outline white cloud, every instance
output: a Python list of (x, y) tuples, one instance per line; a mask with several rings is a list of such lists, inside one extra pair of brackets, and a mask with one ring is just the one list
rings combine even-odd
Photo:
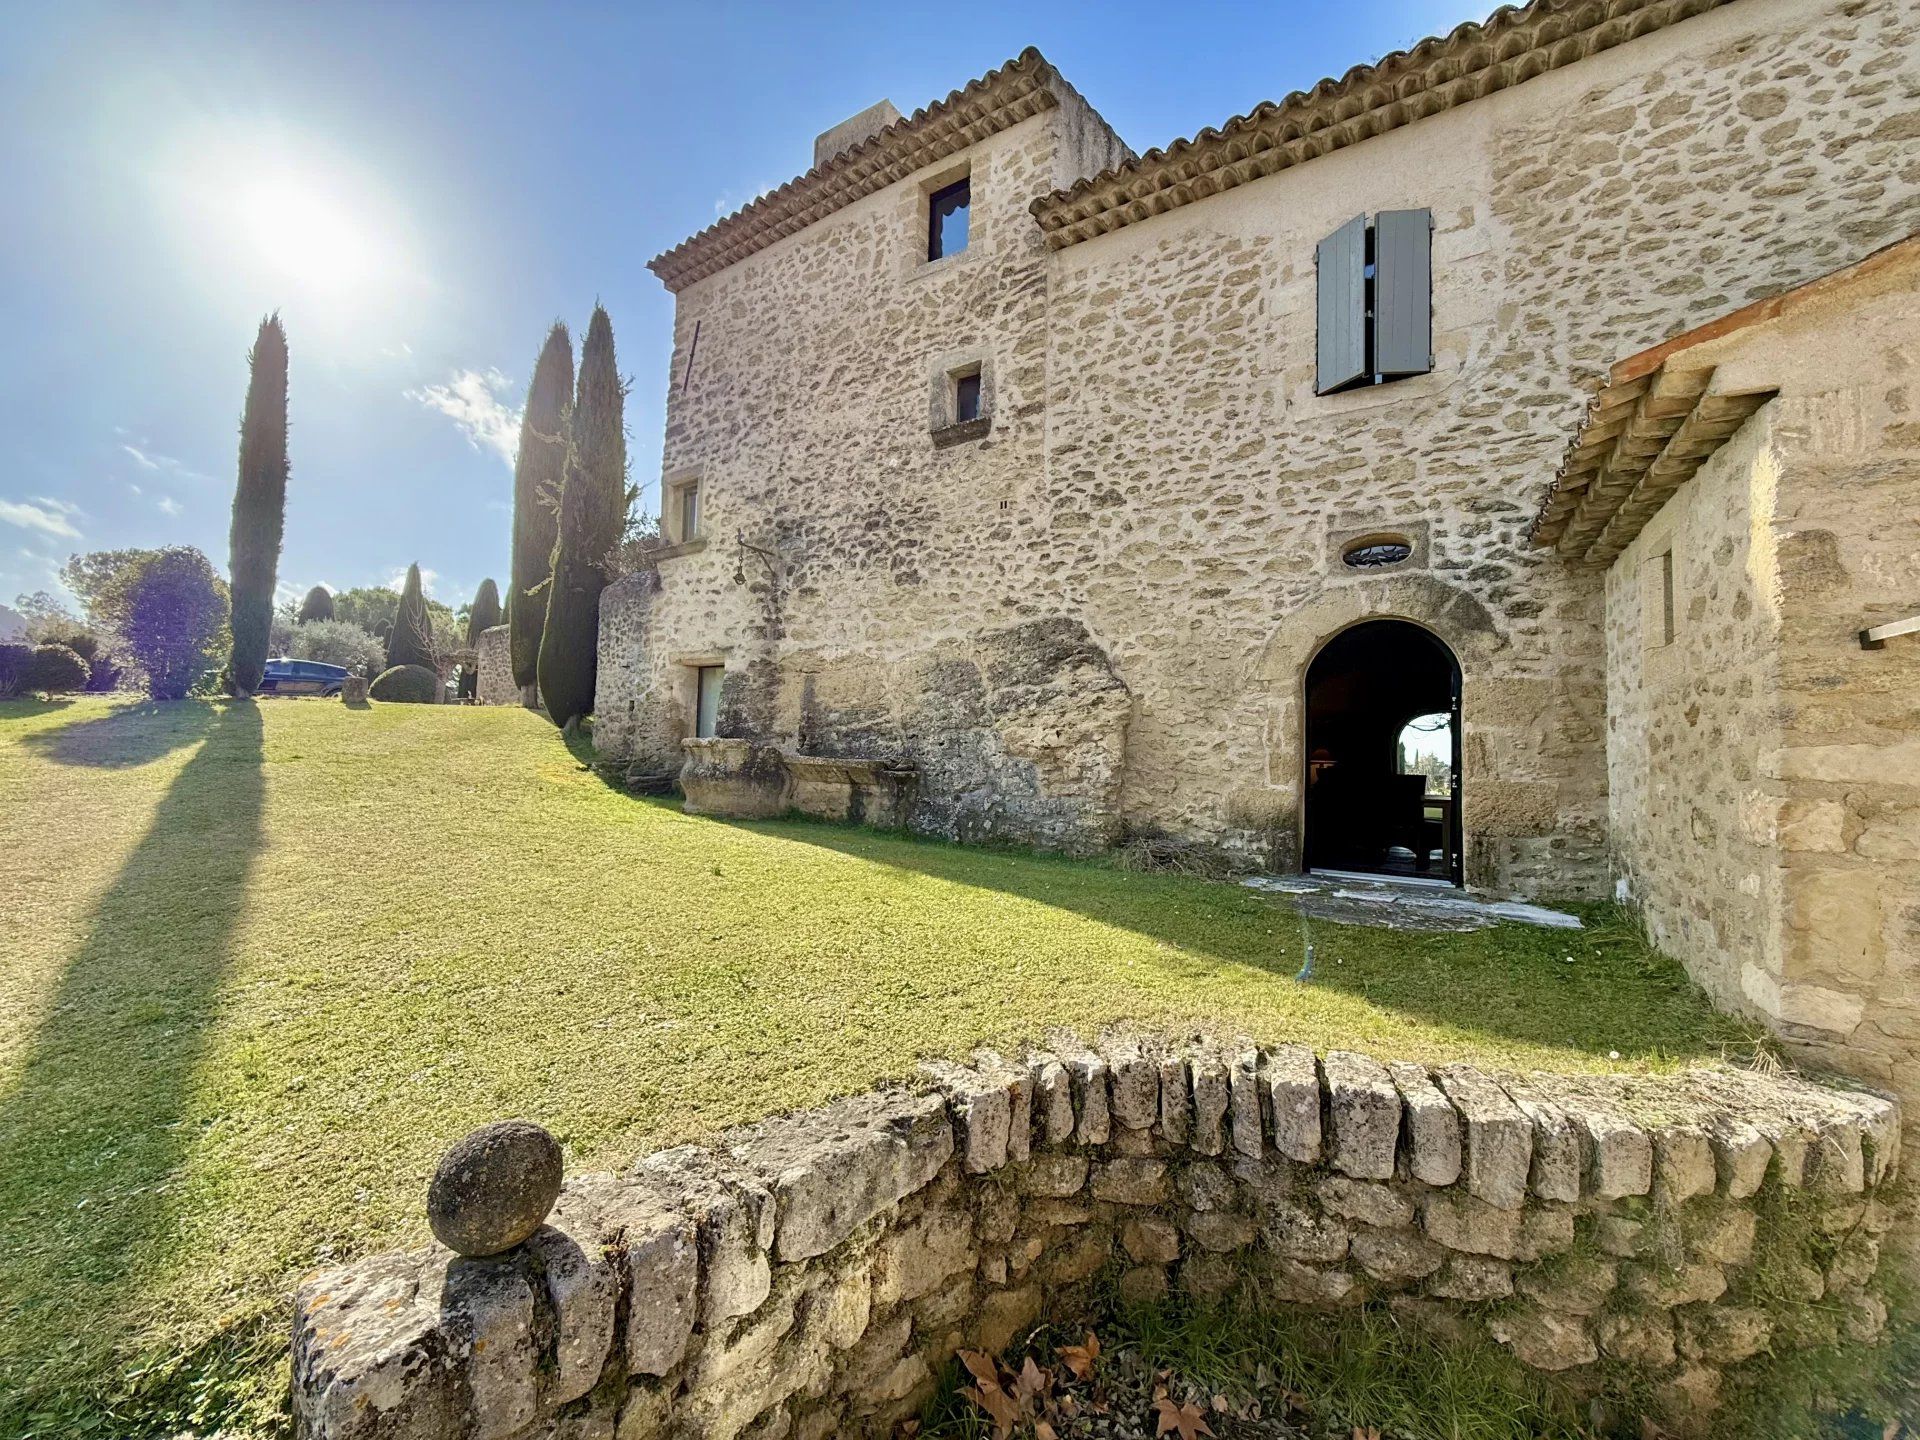
[(83, 538), (80, 531), (71, 523), (71, 517), (79, 515), (78, 507), (40, 497), (29, 501), (17, 502), (0, 500), (0, 521), (23, 529), (40, 532), (51, 537), (78, 541)]
[(146, 471), (171, 475), (179, 478), (205, 482), (211, 478), (188, 466), (180, 460), (142, 446), (123, 441), (120, 448)]
[[(422, 567), (420, 571), (423, 593), (432, 596), (439, 578), (439, 572), (429, 568)], [(395, 573), (386, 583), (386, 588), (398, 593), (403, 591), (407, 572), (403, 569)]]
[(379, 353), (385, 358), (394, 359), (412, 358), (413, 352), (410, 344), (404, 341), (400, 341), (393, 345), (380, 347)]
[(409, 398), (452, 419), (476, 450), (495, 453), (510, 468), (514, 465), (518, 447), (521, 412), (504, 402), (501, 395), (509, 390), (512, 382), (498, 370), (490, 367), (484, 371), (468, 369), (457, 371), (447, 383), (430, 385), (404, 392)]
[(182, 513), (183, 509), (179, 502), (168, 496), (160, 496), (155, 503), (159, 510), (170, 517), (176, 517)]
[(771, 193), (786, 181), (781, 180), (768, 183), (750, 191), (731, 189), (723, 191), (713, 202), (715, 218), (722, 218), (733, 212), (744, 208), (760, 198)]

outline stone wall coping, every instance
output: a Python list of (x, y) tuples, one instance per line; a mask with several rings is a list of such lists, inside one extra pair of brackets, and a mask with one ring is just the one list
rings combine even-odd
[[(994, 1267), (986, 1232), (1003, 1197), (1025, 1193), (1059, 1225), (1080, 1223), (1094, 1207), (1161, 1206), (1173, 1198), (1171, 1167), (1181, 1151), (1241, 1168), (1185, 1181), (1195, 1266), (1254, 1237), (1251, 1221), (1215, 1211), (1228, 1175), (1317, 1166), (1316, 1195), (1338, 1220), (1315, 1220), (1290, 1199), (1277, 1201), (1280, 1279), (1336, 1301), (1352, 1283), (1327, 1270), (1333, 1223), (1366, 1273), (1401, 1282), (1427, 1275), (1425, 1304), (1478, 1297), (1518, 1262), (1566, 1250), (1576, 1212), (1596, 1215), (1607, 1242), (1630, 1238), (1661, 1207), (1749, 1199), (1767, 1185), (1803, 1191), (1852, 1215), (1896, 1174), (1900, 1113), (1891, 1099), (1783, 1075), (1707, 1068), (1666, 1076), (1495, 1075), (1465, 1064), (1431, 1066), (1231, 1038), (1113, 1034), (1092, 1047), (1065, 1033), (1017, 1060), (981, 1050), (969, 1064), (927, 1062), (916, 1083), (875, 1090), (642, 1158), (628, 1174), (572, 1177), (546, 1226), (506, 1256), (462, 1261), (443, 1249), (375, 1256), (309, 1276), (297, 1291), (292, 1402), (299, 1435), (334, 1440), (498, 1440), (541, 1434), (582, 1405), (694, 1407), (707, 1435), (738, 1435), (767, 1406), (766, 1375), (737, 1368), (802, 1327), (812, 1347), (783, 1395), (825, 1387), (835, 1353), (861, 1339), (881, 1306), (922, 1293), (930, 1281), (902, 1265), (968, 1249), (975, 1223), (956, 1185), (1010, 1171), (1012, 1187), (980, 1191), (983, 1267)], [(1549, 1370), (1592, 1360), (1594, 1349), (1577, 1305), (1572, 1318), (1509, 1316), (1488, 1328), (1528, 1363)], [(1661, 1305), (1705, 1304), (1727, 1287), (1717, 1268), (1629, 1273)], [(876, 1363), (927, 1379), (906, 1325), (887, 1323)], [(1711, 1211), (1712, 1239), (1736, 1263), (1752, 1233)], [(1172, 1226), (1124, 1232), (1129, 1252), (1167, 1249)], [(1062, 1276), (1091, 1275), (1109, 1252), (1083, 1243)], [(1012, 1293), (1022, 1314), (1040, 1303), (1032, 1288)], [(896, 1230), (904, 1201), (929, 1198)], [(682, 1434), (663, 1421), (635, 1435)], [(1617, 1202), (1654, 1208), (1617, 1215)]]

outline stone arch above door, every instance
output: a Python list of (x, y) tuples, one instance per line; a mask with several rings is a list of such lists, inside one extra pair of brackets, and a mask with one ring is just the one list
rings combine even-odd
[(1463, 729), (1473, 730), (1472, 690), (1485, 665), (1508, 644), (1487, 608), (1469, 593), (1426, 574), (1411, 573), (1367, 579), (1328, 587), (1317, 600), (1282, 617), (1255, 662), (1249, 684), (1264, 699), (1266, 764), (1261, 789), (1268, 864), (1285, 872), (1300, 863), (1302, 838), (1304, 685), (1308, 665), (1330, 638), (1365, 620), (1404, 619), (1430, 631), (1451, 649), (1460, 666), (1468, 698)]
[(1254, 681), (1283, 691), (1285, 700), (1297, 700), (1307, 665), (1328, 639), (1353, 625), (1373, 619), (1403, 619), (1430, 630), (1453, 650), (1464, 670), (1504, 648), (1507, 643), (1487, 608), (1471, 594), (1426, 574), (1409, 574), (1368, 580), (1327, 589), (1318, 600), (1281, 618), (1257, 662)]

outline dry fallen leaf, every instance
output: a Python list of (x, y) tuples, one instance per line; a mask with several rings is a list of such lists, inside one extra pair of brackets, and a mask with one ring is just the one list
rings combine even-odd
[(1213, 1436), (1213, 1432), (1204, 1418), (1204, 1414), (1198, 1406), (1190, 1403), (1177, 1405), (1163, 1394), (1155, 1402), (1157, 1413), (1155, 1436), (1176, 1432), (1181, 1440), (1197, 1440), (1201, 1436)]

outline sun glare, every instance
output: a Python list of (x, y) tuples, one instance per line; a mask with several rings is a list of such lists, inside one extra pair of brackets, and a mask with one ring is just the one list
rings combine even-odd
[(289, 279), (322, 293), (346, 292), (369, 277), (377, 261), (363, 224), (341, 199), (292, 176), (274, 178), (243, 190), (236, 203), (247, 241), (261, 261)]
[(179, 226), (183, 262), (207, 287), (229, 295), (244, 295), (253, 308), (306, 310), (308, 326), (349, 326), (372, 311), (390, 308), (406, 276), (405, 249), (396, 209), (360, 165), (282, 132), (266, 132), (230, 124), (207, 124), (175, 136), (156, 174)]

